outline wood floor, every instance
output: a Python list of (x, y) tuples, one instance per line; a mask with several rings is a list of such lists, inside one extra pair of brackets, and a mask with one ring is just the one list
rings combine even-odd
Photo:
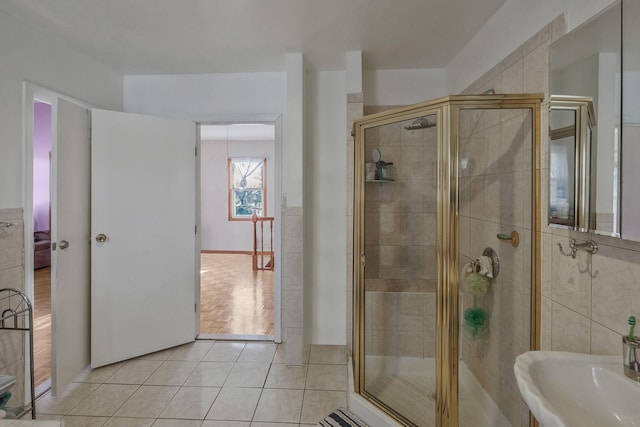
[[(274, 335), (274, 296), (273, 271), (252, 271), (251, 255), (237, 254), (213, 254), (203, 253), (201, 259), (201, 334), (212, 334)], [(51, 377), (50, 361), (51, 354), (51, 267), (34, 271), (34, 343), (35, 381), (36, 387)]]
[(35, 381), (36, 387), (51, 377), (50, 363), (51, 355), (51, 268), (49, 267), (34, 271), (34, 341)]
[(204, 334), (227, 334), (274, 335), (274, 294), (273, 271), (252, 271), (252, 255), (234, 254), (201, 253), (201, 301), (200, 332)]

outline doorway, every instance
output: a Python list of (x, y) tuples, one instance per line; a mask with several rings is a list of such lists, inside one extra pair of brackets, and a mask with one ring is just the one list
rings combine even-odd
[(51, 377), (51, 215), (51, 200), (50, 177), (52, 141), (52, 103), (34, 99), (32, 103), (33, 113), (33, 136), (32, 140), (33, 152), (33, 214), (31, 220), (33, 228), (33, 256), (34, 262), (32, 271), (34, 288), (33, 296), (34, 316), (34, 352), (35, 378), (34, 382), (37, 394), (45, 391), (50, 387)]
[(276, 201), (279, 195), (278, 166), (278, 121), (239, 121), (200, 124), (200, 263), (200, 338), (274, 340), (279, 340), (276, 308), (279, 304), (276, 290), (279, 286), (276, 273), (279, 269), (279, 205)]
[[(25, 291), (34, 306), (35, 392), (38, 396), (51, 388), (54, 395), (63, 391), (67, 384), (88, 364), (84, 345), (88, 322), (83, 322), (83, 314), (89, 310), (88, 291), (88, 247), (81, 243), (88, 240), (88, 202), (90, 198), (87, 173), (89, 165), (89, 106), (50, 90), (25, 82), (23, 105), (23, 144), (25, 156), (24, 242)], [(25, 396), (31, 393), (30, 381), (25, 381)], [(25, 347), (25, 367), (30, 365), (29, 352)], [(55, 244), (62, 235), (60, 246), (56, 252)], [(29, 369), (25, 369), (25, 379), (30, 377)], [(76, 230), (83, 231), (81, 236), (76, 235)], [(61, 290), (59, 283), (66, 284)]]

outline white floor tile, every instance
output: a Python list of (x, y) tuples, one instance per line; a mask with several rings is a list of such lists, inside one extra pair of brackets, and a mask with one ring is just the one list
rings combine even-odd
[(346, 363), (342, 363), (344, 346), (306, 346), (304, 359), (313, 363), (301, 366), (288, 366), (282, 362), (286, 360), (285, 346), (261, 342), (217, 342), (192, 343), (90, 371), (78, 380), (64, 396), (53, 400), (48, 393), (38, 400), (38, 410), (43, 419), (61, 423), (65, 427), (122, 426), (189, 427), (292, 427), (307, 424), (315, 424), (333, 410), (346, 404)]
[(196, 419), (203, 420), (211, 407), (221, 388), (209, 387), (182, 387), (176, 394), (160, 415), (161, 418), (188, 419)]
[(347, 391), (347, 369), (346, 365), (314, 365), (310, 364), (308, 369), (307, 376), (306, 389), (311, 390), (322, 390)]
[(78, 416), (65, 416), (63, 419), (63, 427), (96, 427), (103, 426), (109, 419), (109, 417), (100, 417)]
[(167, 385), (180, 386), (184, 384), (188, 378), (198, 365), (198, 362), (180, 361), (167, 361), (162, 362), (161, 366), (153, 373), (145, 383), (145, 385)]
[(158, 419), (154, 422), (153, 427), (202, 427), (202, 420), (187, 420), (165, 419)]
[(226, 387), (263, 387), (270, 367), (270, 363), (251, 363), (237, 362), (232, 369), (224, 385)]
[(264, 389), (261, 396), (253, 419), (254, 421), (298, 423), (300, 419), (304, 390), (268, 389)]
[(194, 361), (201, 361), (204, 357), (210, 350), (215, 342), (209, 341), (198, 341), (190, 343), (178, 347), (166, 360)]
[(229, 387), (221, 390), (206, 418), (210, 419), (232, 421), (251, 421), (253, 417), (256, 407), (262, 391), (260, 388), (237, 388)]
[(332, 391), (323, 391), (305, 390), (303, 401), (302, 413), (300, 422), (306, 424), (315, 424), (337, 408), (347, 406), (346, 392)]
[(347, 362), (346, 347), (341, 345), (312, 345), (310, 348), (309, 364), (346, 364)]
[(232, 362), (200, 362), (184, 384), (184, 386), (222, 387), (233, 367), (234, 363)]
[(277, 344), (273, 343), (258, 343), (248, 342), (245, 346), (243, 350), (238, 359), (239, 362), (265, 362), (272, 363), (277, 348)]
[(244, 348), (245, 344), (244, 342), (218, 342), (220, 341), (214, 343), (212, 347), (202, 360), (203, 361), (235, 362), (238, 358)]
[(250, 422), (236, 421), (229, 421), (209, 420), (205, 420), (202, 425), (202, 427), (250, 427)]
[(249, 427), (297, 427), (300, 425), (297, 423), (291, 423), (269, 422), (265, 422), (253, 421), (255, 422), (251, 422), (251, 426)]
[(51, 393), (49, 392), (36, 401), (36, 407), (37, 413), (44, 414), (54, 414), (63, 415), (67, 414), (76, 406), (89, 395), (100, 387), (100, 384), (77, 383), (72, 383), (69, 390), (62, 396), (55, 398), (51, 397)]
[(303, 390), (305, 386), (307, 371), (307, 365), (299, 366), (288, 366), (284, 364), (272, 364), (265, 384), (265, 388), (288, 389), (298, 389)]
[(116, 372), (106, 380), (103, 382), (114, 384), (136, 384), (141, 385), (159, 368), (162, 363), (161, 361), (143, 360), (132, 360), (127, 362)]
[(126, 402), (140, 386), (134, 385), (102, 384), (92, 393), (88, 397), (82, 401), (69, 412), (70, 415), (101, 416), (112, 416), (124, 402)]
[(111, 417), (104, 425), (104, 427), (148, 427), (153, 425), (155, 421), (154, 417), (153, 419), (138, 418), (127, 418)]
[(121, 407), (115, 414), (116, 417), (158, 418), (168, 404), (178, 391), (180, 387), (172, 386), (141, 386)]

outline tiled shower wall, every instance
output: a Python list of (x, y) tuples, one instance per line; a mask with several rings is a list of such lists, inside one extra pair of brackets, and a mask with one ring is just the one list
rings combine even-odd
[[(461, 286), (461, 308), (462, 312), (476, 305), (487, 313), (486, 330), (479, 336), (473, 336), (462, 326), (461, 356), (463, 361), (513, 426), (527, 425), (528, 410), (520, 398), (513, 371), (515, 357), (529, 349), (531, 258), (531, 167), (532, 114), (521, 110), (463, 110), (460, 115), (459, 227), (460, 231), (460, 265), (481, 256), (486, 247), (494, 248), (500, 258), (499, 274), (491, 280), (487, 293), (475, 299)], [(498, 234), (510, 234), (515, 230), (522, 238), (517, 248), (496, 238)]]
[[(24, 232), (22, 218), (22, 209), (0, 209), (0, 220), (16, 225), (0, 229), (0, 289), (13, 288), (24, 291)], [(25, 336), (24, 332), (0, 330), (0, 374), (10, 375), (16, 377), (16, 384), (12, 390), (13, 395), (8, 406), (21, 406), (24, 396), (24, 360)], [(0, 301), (0, 312), (4, 311), (5, 307)], [(8, 322), (8, 326), (13, 324)]]
[[(515, 356), (529, 349), (531, 282), (532, 196), (531, 192), (533, 172), (531, 157), (531, 115), (506, 109), (505, 112), (485, 112), (480, 116), (471, 114), (465, 121), (461, 121), (463, 138), (467, 127), (468, 139), (461, 138), (461, 158), (468, 157), (471, 167), (468, 174), (461, 163), (460, 226), (460, 241), (461, 263), (481, 255), (484, 247), (493, 247), (499, 254), (501, 272), (479, 304), (489, 313), (488, 330), (483, 337), (473, 340), (463, 333), (462, 358), (513, 427), (529, 425), (529, 412), (520, 396), (513, 372)], [(492, 88), (497, 93), (548, 93), (548, 48), (551, 42), (564, 33), (564, 17), (559, 17), (531, 38), (463, 92), (469, 94), (480, 94)], [(515, 230), (520, 234), (520, 245), (516, 248), (497, 239), (497, 233), (509, 234)], [(467, 295), (463, 299), (463, 310), (472, 304), (472, 299)], [(546, 128), (546, 113), (542, 113), (542, 129)]]
[(365, 274), (365, 350), (367, 355), (418, 357), (435, 357), (436, 219), (436, 127), (412, 131), (405, 129), (413, 120), (368, 129), (365, 134), (365, 161), (373, 163), (372, 152), (375, 148), (380, 150), (384, 161), (393, 163), (391, 174), (395, 181), (383, 184), (371, 182), (365, 184), (365, 251), (367, 255)]

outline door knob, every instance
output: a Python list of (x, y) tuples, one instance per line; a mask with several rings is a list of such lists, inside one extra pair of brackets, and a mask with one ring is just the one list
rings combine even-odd
[(65, 240), (61, 240), (59, 244), (59, 248), (62, 250), (63, 250), (69, 247), (69, 242)]
[(96, 235), (96, 241), (102, 243), (106, 241), (107, 240), (107, 236), (105, 234), (99, 233), (101, 234)]

